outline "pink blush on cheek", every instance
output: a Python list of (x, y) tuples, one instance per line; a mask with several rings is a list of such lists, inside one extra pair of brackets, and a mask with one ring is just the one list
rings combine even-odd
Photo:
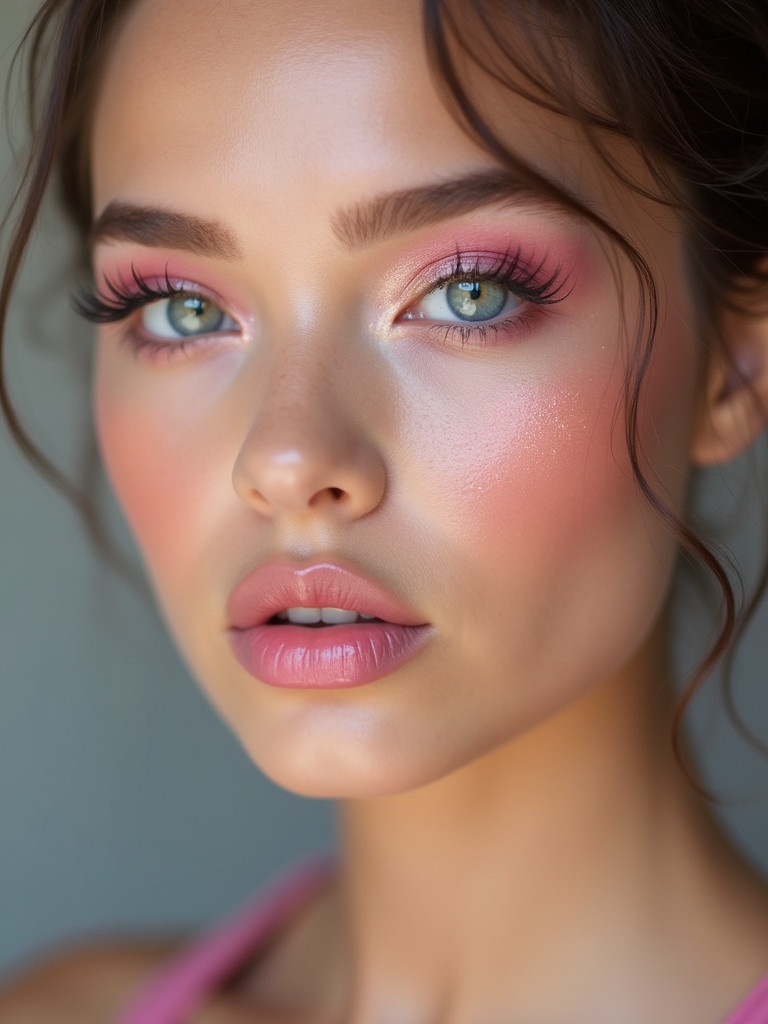
[[(100, 452), (114, 491), (152, 577), (183, 585), (183, 580), (177, 579), (183, 566), (192, 574), (196, 552), (204, 551), (207, 519), (216, 513), (210, 503), (211, 483), (206, 463), (205, 444), (195, 443), (195, 429), (188, 417), (176, 419), (172, 405), (162, 414), (159, 407), (152, 409), (142, 408), (136, 399), (120, 390), (108, 376), (112, 373), (130, 375), (132, 367), (100, 366), (98, 360), (95, 390), (95, 419)], [(227, 485), (226, 475), (219, 485)]]
[[(444, 490), (443, 550), (450, 551), (448, 593), (470, 594), (473, 599), (462, 603), (459, 617), (449, 603), (444, 615), (458, 624), (456, 650), (471, 650), (480, 663), (495, 650), (503, 660), (488, 671), (500, 678), (509, 678), (515, 700), (525, 701), (526, 692), (543, 694), (566, 679), (574, 694), (620, 668), (657, 618), (671, 577), (675, 545), (668, 533), (649, 517), (635, 484), (623, 447), (623, 424), (615, 409), (621, 381), (607, 390), (605, 380), (596, 379), (576, 390), (562, 384), (500, 402), (482, 417), (482, 425), (464, 451), (474, 450), (473, 457), (456, 464), (455, 487)], [(584, 668), (575, 670), (566, 652), (584, 652)], [(606, 623), (611, 623), (612, 633), (606, 642)]]
[[(655, 521), (637, 488), (625, 440), (624, 367), (608, 346), (596, 351), (587, 338), (573, 338), (573, 350), (584, 355), (583, 363), (575, 356), (544, 375), (533, 375), (494, 401), (475, 401), (472, 415), (465, 414), (462, 433), (453, 450), (460, 456), (454, 464), (454, 504), (445, 498), (446, 515), (455, 517), (456, 529), (487, 538), (499, 554), (510, 542), (511, 533), (526, 538), (531, 550), (555, 552), (561, 544), (565, 553), (578, 541), (599, 541), (601, 534), (641, 528), (641, 547), (647, 547), (649, 534), (653, 535), (651, 547), (670, 548), (667, 532)], [(682, 503), (690, 470), (688, 453), (695, 400), (696, 365), (693, 341), (683, 325), (670, 315), (656, 340), (653, 359), (643, 387), (637, 434), (641, 463), (652, 485), (668, 500)]]
[(461, 474), (456, 486), (453, 507), (445, 510), (464, 529), (469, 519), (487, 536), (508, 536), (510, 528), (525, 528), (525, 536), (551, 538), (557, 522), (572, 520), (587, 498), (592, 503), (595, 493), (615, 485), (617, 468), (611, 455), (609, 441), (613, 418), (612, 401), (603, 386), (597, 386), (591, 399), (566, 387), (532, 388), (486, 409), (479, 422), (475, 417), (472, 444), (465, 436), (458, 451), (464, 456), (454, 466)]
[[(136, 540), (147, 559), (150, 569), (173, 551), (174, 539), (178, 540), (189, 520), (189, 503), (184, 497), (187, 487), (183, 473), (175, 479), (174, 466), (176, 460), (164, 457), (162, 443), (146, 424), (121, 417), (112, 410), (108, 416), (99, 418), (99, 443), (106, 469), (116, 495)], [(168, 529), (171, 522), (178, 524), (175, 531)]]
[[(546, 588), (576, 564), (587, 562), (591, 551), (599, 564), (601, 547), (616, 553), (630, 537), (648, 537), (645, 516), (624, 448), (622, 418), (615, 413), (622, 382), (620, 376), (597, 373), (578, 382), (571, 374), (522, 386), (495, 402), (476, 403), (473, 416), (463, 416), (463, 426), (447, 448), (443, 441), (439, 458), (442, 474), (433, 476), (428, 503), (442, 508), (440, 519), (444, 536), (471, 566), (484, 566), (492, 586), (513, 578), (521, 588)], [(442, 436), (435, 426), (434, 437)]]
[(97, 342), (93, 395), (95, 424), (103, 461), (121, 506), (151, 569), (172, 562), (174, 550), (179, 552), (182, 567), (190, 563), (189, 554), (205, 545), (205, 527), (213, 531), (218, 503), (232, 499), (231, 477), (237, 440), (224, 398), (242, 368), (244, 355), (240, 348), (224, 346), (209, 356), (190, 356), (186, 366), (147, 365), (140, 354), (131, 354), (119, 339), (122, 324), (102, 330)]

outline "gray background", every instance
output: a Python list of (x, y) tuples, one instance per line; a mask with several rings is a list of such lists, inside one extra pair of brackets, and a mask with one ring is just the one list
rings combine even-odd
[[(263, 779), (198, 694), (157, 622), (150, 599), (141, 597), (109, 574), (87, 544), (74, 512), (30, 470), (0, 427), (0, 970), (14, 966), (34, 951), (71, 937), (121, 928), (187, 927), (226, 911), (291, 860), (332, 843), (332, 816), (328, 804), (291, 797)], [(68, 240), (66, 230), (51, 212), (44, 223), (19, 291), (11, 326), (9, 359), (15, 400), (46, 451), (73, 468), (89, 410), (84, 365), (88, 334), (68, 310)], [(720, 814), (749, 856), (768, 872), (768, 762), (750, 750), (726, 723), (711, 685), (693, 716), (707, 780), (729, 799)], [(766, 737), (768, 716), (768, 614), (763, 612), (747, 639), (739, 665), (739, 705), (749, 723)], [(0, 0), (0, 79), (4, 84), (12, 46), (37, 5), (36, 0)], [(22, 120), (12, 98), (0, 141), (0, 195), (4, 207), (14, 175), (7, 136), (22, 139)], [(699, 499), (707, 515), (732, 506), (739, 473), (710, 478)], [(754, 565), (760, 514), (747, 509), (729, 523), (740, 556)], [(688, 621), (680, 652), (681, 663), (690, 662), (694, 648), (706, 639), (705, 625)], [(111, 516), (128, 544), (115, 509)]]

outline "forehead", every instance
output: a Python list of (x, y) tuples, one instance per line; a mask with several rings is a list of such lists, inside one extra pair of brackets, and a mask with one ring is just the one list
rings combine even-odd
[[(93, 134), (93, 180), (97, 212), (115, 197), (145, 199), (177, 205), (191, 199), (200, 213), (218, 213), (225, 197), (234, 218), (256, 208), (260, 216), (294, 211), (296, 222), (332, 211), (340, 202), (486, 167), (495, 161), (456, 124), (426, 58), (420, 0), (137, 0), (121, 20), (100, 84)], [(473, 96), (481, 113), (515, 153), (630, 234), (634, 205), (586, 144), (573, 123), (517, 96), (465, 61), (462, 71), (472, 80)], [(633, 149), (626, 145), (622, 161), (641, 176)], [(461, 30), (473, 34), (471, 22)]]
[(419, 4), (410, 0), (390, 0), (385, 4), (356, 0), (333, 0), (323, 3), (270, 0), (139, 0), (121, 26), (103, 78), (96, 118), (96, 170), (103, 168), (119, 179), (120, 167), (135, 173), (133, 155), (138, 141), (145, 151), (172, 155), (185, 170), (207, 160), (233, 184), (252, 160), (278, 184), (304, 177), (310, 164), (320, 161), (337, 174), (374, 173), (409, 146), (418, 122), (419, 141), (426, 154), (443, 146), (445, 128), (454, 126), (437, 97), (422, 52)]

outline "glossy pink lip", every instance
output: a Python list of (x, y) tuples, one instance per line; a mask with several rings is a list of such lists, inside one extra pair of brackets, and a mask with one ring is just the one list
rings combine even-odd
[[(243, 580), (233, 591), (227, 605), (230, 643), (239, 662), (254, 677), (270, 685), (283, 688), (320, 688), (335, 689), (363, 685), (387, 675), (417, 652), (432, 632), (432, 627), (380, 586), (352, 571), (334, 564), (322, 563), (300, 568), (276, 561), (262, 566)], [(290, 607), (334, 607), (373, 616), (382, 621), (315, 627), (271, 622), (274, 615)]]

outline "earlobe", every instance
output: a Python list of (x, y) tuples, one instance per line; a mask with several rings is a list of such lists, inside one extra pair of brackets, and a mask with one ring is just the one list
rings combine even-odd
[(712, 354), (704, 375), (700, 408), (692, 445), (692, 461), (699, 466), (714, 465), (729, 461), (747, 448), (768, 424), (768, 317), (750, 317), (745, 314), (728, 313), (723, 340), (729, 345), (729, 351)]

